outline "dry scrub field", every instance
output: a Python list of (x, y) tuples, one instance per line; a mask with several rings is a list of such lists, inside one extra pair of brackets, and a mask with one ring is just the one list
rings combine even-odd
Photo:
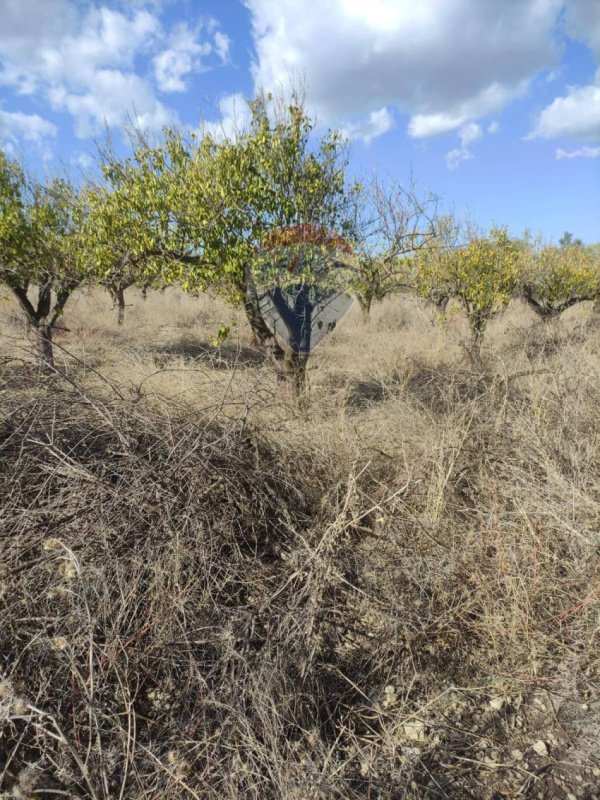
[[(170, 290), (143, 298), (131, 290), (124, 326), (118, 328), (106, 294), (78, 292), (60, 323), (70, 330), (56, 338), (57, 375), (45, 375), (35, 366), (16, 307), (3, 304), (0, 325), (0, 797), (271, 800), (578, 799), (600, 797), (600, 326), (583, 303), (547, 326), (517, 303), (488, 327), (481, 367), (470, 367), (461, 344), (467, 328), (458, 315), (442, 326), (407, 296), (378, 306), (366, 327), (355, 308), (311, 358), (309, 398), (301, 407), (283, 392), (270, 366), (253, 349), (241, 316), (207, 297), (195, 298)], [(221, 322), (233, 324), (231, 336), (220, 349), (208, 344)]]

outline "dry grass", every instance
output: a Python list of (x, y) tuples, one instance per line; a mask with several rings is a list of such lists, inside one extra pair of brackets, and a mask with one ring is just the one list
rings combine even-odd
[[(473, 372), (463, 358), (464, 323), (458, 316), (440, 327), (408, 297), (381, 305), (365, 328), (354, 311), (313, 356), (309, 405), (300, 409), (282, 393), (270, 368), (254, 352), (241, 317), (207, 298), (189, 298), (172, 291), (143, 300), (133, 291), (124, 327), (117, 329), (107, 297), (79, 294), (64, 318), (70, 332), (58, 338), (60, 374), (44, 377), (30, 361), (27, 340), (9, 303), (0, 322), (4, 354), (0, 370), (0, 670), (0, 797), (112, 798), (414, 798), (594, 798), (600, 781), (600, 579), (600, 332), (584, 307), (545, 329), (517, 304), (491, 326), (482, 368)], [(219, 350), (209, 344), (220, 322), (234, 323), (231, 340)]]

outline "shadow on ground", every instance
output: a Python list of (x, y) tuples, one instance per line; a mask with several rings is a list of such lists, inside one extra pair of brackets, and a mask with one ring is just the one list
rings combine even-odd
[(257, 349), (237, 343), (224, 343), (217, 347), (206, 341), (182, 337), (181, 339), (158, 346), (155, 352), (156, 361), (161, 365), (167, 364), (171, 357), (182, 357), (186, 360), (208, 363), (214, 368), (221, 369), (230, 369), (234, 367), (245, 367), (258, 366), (264, 363), (265, 355)]
[(384, 402), (393, 396), (402, 395), (414, 403), (436, 414), (445, 414), (456, 404), (477, 399), (488, 391), (491, 377), (470, 371), (454, 372), (440, 368), (433, 369), (420, 365), (416, 365), (405, 372), (396, 372), (382, 379), (373, 377), (356, 381), (348, 384), (346, 407), (359, 410)]

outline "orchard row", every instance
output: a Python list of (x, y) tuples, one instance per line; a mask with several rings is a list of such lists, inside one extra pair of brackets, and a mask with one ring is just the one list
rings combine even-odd
[(349, 179), (350, 157), (346, 142), (336, 130), (321, 134), (300, 103), (267, 96), (251, 101), (249, 126), (228, 136), (165, 130), (159, 142), (150, 142), (139, 132), (132, 134), (130, 155), (118, 156), (111, 144), (98, 149), (98, 176), (76, 187), (62, 178), (43, 184), (29, 177), (21, 165), (0, 152), (0, 281), (14, 294), (39, 344), (41, 361), (52, 367), (52, 334), (71, 294), (81, 285), (97, 284), (110, 291), (123, 321), (125, 290), (131, 286), (162, 288), (174, 283), (191, 292), (208, 291), (245, 310), (257, 344), (283, 359), (285, 353), (262, 316), (259, 298), (268, 289), (302, 283), (322, 292), (343, 291), (354, 293), (367, 317), (372, 303), (394, 293), (410, 290), (444, 308), (452, 297), (461, 301), (476, 342), (480, 341), (488, 320), (518, 294), (543, 318), (551, 318), (575, 303), (600, 297), (600, 253), (597, 246), (585, 246), (566, 238), (560, 246), (545, 246), (528, 236), (515, 240), (499, 227), (483, 233), (438, 212), (437, 197), (375, 178), (362, 183)]

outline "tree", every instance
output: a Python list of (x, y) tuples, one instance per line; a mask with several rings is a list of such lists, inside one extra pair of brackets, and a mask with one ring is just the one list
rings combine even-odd
[(0, 150), (0, 279), (13, 293), (25, 315), (29, 328), (35, 334), (41, 362), (49, 367), (54, 367), (52, 333), (68, 299), (83, 277), (78, 265), (77, 245), (81, 214), (76, 192), (68, 182), (57, 179), (45, 186), (28, 179), (18, 163), (10, 160)]
[[(243, 305), (257, 344), (270, 350), (280, 360), (284, 353), (261, 313), (257, 283), (263, 283), (265, 254), (262, 246), (272, 232), (290, 230), (296, 226), (309, 225), (340, 235), (345, 234), (347, 199), (346, 182), (347, 150), (340, 134), (332, 130), (319, 138), (315, 132), (315, 123), (304, 111), (301, 98), (294, 94), (287, 104), (282, 98), (264, 94), (250, 103), (250, 121), (247, 129), (218, 142), (209, 136), (202, 137), (191, 161), (189, 186), (192, 206), (205, 213), (207, 209), (218, 209), (218, 213), (212, 213), (213, 224), (198, 243), (202, 269), (208, 264), (220, 264), (220, 269), (212, 285), (230, 302)], [(284, 274), (288, 266), (278, 257), (279, 271)]]
[(413, 182), (407, 190), (393, 181), (386, 185), (375, 174), (368, 183), (356, 184), (351, 193), (351, 226), (353, 246), (356, 254), (356, 265), (351, 283), (352, 288), (361, 308), (363, 319), (367, 322), (373, 301), (380, 301), (399, 290), (409, 288), (407, 273), (412, 256), (434, 245), (436, 241), (437, 198), (430, 193), (420, 197)]
[(580, 239), (576, 239), (572, 233), (565, 231), (562, 236), (559, 240), (559, 245), (564, 248), (574, 246), (580, 247), (583, 243)]
[(99, 281), (106, 286), (117, 281), (117, 288), (132, 280), (141, 286), (179, 283), (186, 291), (214, 291), (229, 303), (244, 306), (257, 345), (271, 351), (278, 360), (284, 353), (261, 313), (254, 269), (260, 259), (263, 240), (271, 231), (299, 224), (316, 224), (335, 231), (342, 223), (346, 199), (345, 171), (347, 160), (345, 145), (336, 131), (317, 138), (314, 121), (305, 114), (300, 96), (294, 93), (287, 104), (281, 96), (262, 95), (250, 103), (250, 121), (246, 129), (226, 138), (203, 133), (186, 136), (175, 130), (166, 131), (162, 142), (154, 147), (138, 135), (132, 156), (120, 161), (109, 147), (101, 154), (105, 185), (90, 196), (92, 211), (88, 228), (89, 258)]
[(471, 356), (477, 361), (487, 322), (497, 313), (505, 307), (515, 291), (518, 281), (518, 270), (519, 248), (508, 236), (506, 229), (494, 227), (486, 238), (477, 232), (468, 232), (466, 242), (459, 246), (444, 248), (439, 252), (427, 253), (416, 259), (417, 285), (419, 293), (428, 298), (457, 298), (465, 310), (472, 336)]
[(600, 276), (591, 250), (575, 243), (570, 242), (559, 247), (553, 246), (531, 247), (522, 262), (520, 272), (521, 294), (529, 305), (542, 320), (548, 321), (557, 317), (573, 305), (586, 300), (594, 300), (599, 296)]
[(409, 280), (418, 295), (434, 305), (444, 315), (448, 303), (453, 294), (454, 287), (451, 278), (455, 253), (461, 245), (461, 228), (452, 215), (442, 215), (435, 220), (433, 238), (426, 249), (422, 249), (411, 261), (409, 267)]
[(306, 366), (312, 348), (315, 333), (322, 335), (330, 332), (351, 303), (351, 297), (343, 294), (349, 283), (348, 269), (355, 259), (352, 249), (346, 239), (314, 224), (304, 223), (274, 230), (265, 239), (255, 269), (259, 276), (258, 294), (275, 325), (281, 322), (286, 347), (284, 365), (297, 395), (301, 394), (305, 385)]
[(183, 265), (188, 259), (196, 265), (198, 260), (193, 252), (206, 222), (202, 214), (189, 224), (190, 211), (186, 193), (187, 174), (190, 167), (190, 154), (180, 134), (168, 130), (161, 145), (152, 146), (138, 133), (132, 139), (133, 151), (131, 156), (121, 160), (115, 154), (110, 142), (99, 152), (104, 183), (86, 186), (83, 191), (88, 212), (82, 234), (85, 245), (82, 256), (97, 282), (108, 289), (117, 310), (118, 323), (123, 324), (125, 304), (124, 291), (133, 285), (162, 287), (185, 277)]

